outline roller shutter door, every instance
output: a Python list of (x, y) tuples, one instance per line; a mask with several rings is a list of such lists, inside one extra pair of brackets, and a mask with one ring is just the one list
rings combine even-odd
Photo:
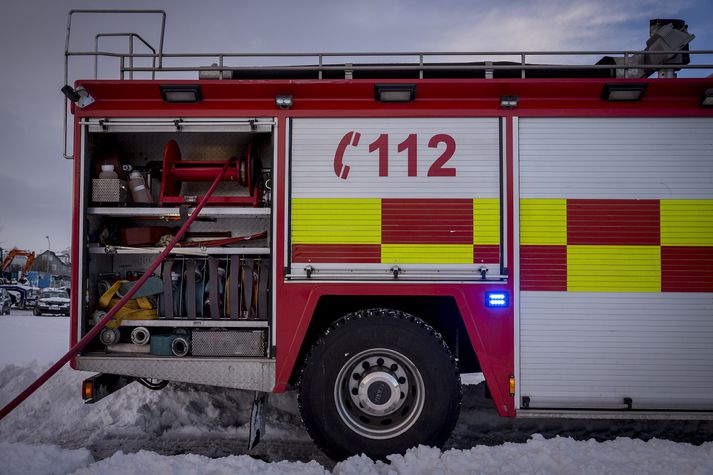
[(530, 408), (623, 408), (628, 400), (634, 409), (713, 409), (713, 192), (713, 118), (530, 118), (519, 120), (520, 222), (520, 396), (527, 399)]

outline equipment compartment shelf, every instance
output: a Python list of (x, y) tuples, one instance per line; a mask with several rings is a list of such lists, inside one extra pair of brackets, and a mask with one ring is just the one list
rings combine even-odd
[[(234, 248), (226, 247), (187, 247), (183, 248), (174, 248), (170, 254), (181, 255), (201, 256), (210, 255), (270, 255), (270, 249), (266, 247), (259, 247), (255, 248), (247, 247)], [(89, 254), (111, 255), (118, 254), (159, 254), (166, 248), (160, 247), (135, 247), (109, 246), (109, 251), (106, 247), (100, 246), (89, 247)]]
[[(176, 207), (89, 207), (86, 212), (90, 215), (100, 215), (122, 217), (176, 217), (180, 216), (180, 209)], [(243, 217), (248, 217), (269, 216), (271, 212), (271, 208), (233, 207), (207, 207), (201, 210), (200, 216), (207, 217), (219, 217), (223, 216), (230, 217), (234, 216)], [(193, 213), (195, 208), (189, 208), (188, 213), (189, 217)]]
[(234, 319), (201, 319), (197, 320), (181, 319), (153, 319), (151, 320), (121, 320), (121, 326), (126, 327), (166, 327), (173, 328), (177, 327), (204, 328), (236, 328), (255, 329), (266, 328), (269, 326), (267, 321), (263, 320), (252, 320), (244, 319), (240, 320)]

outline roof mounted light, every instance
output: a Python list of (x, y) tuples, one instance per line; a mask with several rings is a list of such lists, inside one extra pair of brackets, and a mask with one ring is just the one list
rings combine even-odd
[(706, 107), (713, 107), (713, 88), (710, 88), (705, 91), (701, 101), (701, 106)]
[(644, 95), (648, 85), (647, 83), (622, 83), (618, 84), (605, 84), (601, 96), (602, 100), (613, 102), (631, 102), (640, 101)]
[(83, 108), (95, 102), (95, 100), (87, 91), (83, 86), (79, 86), (75, 89), (68, 85), (63, 86), (60, 91), (65, 95), (66, 99), (73, 103), (76, 103), (78, 107)]
[(501, 96), (500, 99), (500, 104), (501, 108), (506, 109), (513, 109), (517, 107), (519, 102), (519, 97), (517, 96)]
[(376, 100), (382, 102), (409, 102), (415, 100), (416, 96), (416, 84), (375, 84), (374, 89), (374, 95)]
[(202, 93), (199, 85), (160, 85), (161, 96), (165, 102), (172, 103), (196, 103), (202, 101)]
[(293, 97), (290, 95), (277, 95), (275, 98), (275, 102), (277, 106), (281, 109), (289, 109), (292, 107), (293, 103)]

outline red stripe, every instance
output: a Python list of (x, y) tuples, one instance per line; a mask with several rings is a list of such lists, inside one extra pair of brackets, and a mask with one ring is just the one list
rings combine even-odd
[(658, 200), (606, 200), (568, 199), (567, 204), (567, 244), (592, 245), (660, 245), (660, 209)]
[(473, 202), (469, 199), (382, 199), (382, 243), (387, 244), (473, 244)]
[(661, 268), (662, 292), (713, 292), (713, 247), (695, 246), (662, 246), (661, 251)]
[(330, 244), (294, 244), (292, 247), (292, 262), (299, 263), (380, 263), (381, 259), (381, 245), (364, 245), (358, 244), (352, 245)]
[(500, 253), (499, 245), (475, 245), (474, 248), (473, 258), (473, 262), (477, 264), (484, 264), (499, 263)]
[(525, 245), (520, 248), (520, 283), (521, 290), (538, 291), (567, 291), (567, 246)]

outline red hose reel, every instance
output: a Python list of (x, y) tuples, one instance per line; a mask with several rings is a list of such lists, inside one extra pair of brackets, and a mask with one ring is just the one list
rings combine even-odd
[[(205, 204), (212, 205), (229, 205), (258, 206), (260, 201), (260, 188), (259, 183), (261, 172), (261, 163), (257, 148), (253, 148), (252, 144), (248, 144), (247, 155), (237, 159), (233, 157), (228, 161), (182, 160), (179, 146), (175, 140), (170, 140), (165, 146), (163, 158), (163, 172), (161, 186), (160, 205), (173, 205), (192, 204), (196, 199), (200, 200), (202, 196), (187, 196), (181, 195), (181, 182), (210, 182), (214, 180), (221, 174), (226, 162), (231, 162), (221, 182), (232, 182), (236, 187), (228, 187), (228, 190), (234, 189), (236, 194), (225, 194), (218, 196), (211, 196)], [(249, 195), (243, 195), (246, 187)]]

